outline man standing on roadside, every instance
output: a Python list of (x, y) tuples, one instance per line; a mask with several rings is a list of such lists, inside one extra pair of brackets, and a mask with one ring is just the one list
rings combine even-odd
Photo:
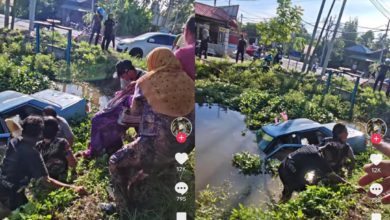
[(243, 34), (241, 34), (241, 37), (237, 45), (236, 62), (237, 64), (239, 57), (240, 54), (241, 56), (241, 60), (242, 64), (244, 60), (244, 55), (247, 43), (244, 38)]
[[(377, 77), (373, 87), (374, 93), (379, 82), (379, 86), (378, 91), (380, 92), (382, 89), (383, 83), (386, 77), (387, 73), (390, 69), (390, 59), (388, 58), (386, 58), (385, 63), (380, 65), (379, 68), (378, 66), (379, 72), (378, 77)], [(389, 85), (386, 94), (389, 95), (390, 91), (390, 87)]]
[(115, 22), (113, 19), (113, 14), (109, 14), (108, 18), (104, 23), (104, 35), (103, 40), (101, 46), (102, 50), (108, 50), (109, 43), (111, 42), (114, 30)]
[(96, 32), (95, 45), (97, 45), (99, 38), (101, 30), (101, 23), (103, 19), (103, 15), (99, 12), (99, 8), (98, 10), (95, 14), (93, 18), (92, 25), (92, 29), (89, 41), (89, 43), (90, 45), (95, 34)]

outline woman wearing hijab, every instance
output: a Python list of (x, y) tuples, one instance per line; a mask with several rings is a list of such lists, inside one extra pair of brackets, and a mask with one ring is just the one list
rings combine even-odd
[(109, 163), (109, 167), (116, 194), (116, 201), (121, 208), (129, 201), (122, 197), (129, 194), (131, 185), (143, 179), (156, 168), (163, 169), (168, 166), (174, 164), (176, 152), (191, 152), (194, 147), (194, 131), (189, 135), (186, 142), (181, 144), (176, 141), (176, 137), (172, 133), (170, 127), (175, 118), (180, 117), (185, 117), (189, 119), (192, 124), (194, 121), (194, 107), (195, 103), (194, 90), (195, 87), (194, 82), (182, 69), (180, 62), (168, 48), (156, 48), (149, 55), (147, 61), (148, 72), (137, 81), (131, 107), (132, 114), (141, 116), (141, 120), (139, 130), (139, 137), (131, 143), (125, 146), (110, 157)]

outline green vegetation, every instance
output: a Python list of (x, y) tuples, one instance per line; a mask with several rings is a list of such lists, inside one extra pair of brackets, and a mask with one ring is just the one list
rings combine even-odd
[[(256, 62), (252, 65), (246, 64), (235, 65), (227, 61), (217, 61), (210, 63), (202, 64), (197, 61), (196, 99), (198, 103), (217, 103), (235, 110), (237, 110), (246, 115), (246, 122), (250, 129), (257, 129), (266, 124), (274, 122), (275, 117), (280, 117), (279, 112), (286, 111), (290, 119), (305, 117), (323, 123), (331, 122), (338, 119), (349, 120), (350, 102), (343, 96), (343, 92), (338, 89), (339, 86), (344, 90), (349, 91), (353, 91), (354, 83), (335, 75), (332, 79), (332, 85), (328, 94), (322, 95), (325, 88), (325, 81), (320, 81), (315, 91), (314, 87), (317, 83), (317, 76), (310, 74), (305, 75), (295, 72), (288, 72), (277, 66), (268, 72), (262, 72), (260, 62)], [(373, 93), (372, 88), (368, 87), (359, 87), (352, 121), (368, 121), (370, 118), (384, 116), (390, 113), (390, 103), (384, 93)]]
[(253, 175), (260, 174), (261, 172), (261, 163), (260, 156), (251, 154), (248, 152), (243, 152), (239, 153), (233, 154), (232, 165), (240, 170), (240, 173), (247, 175)]
[[(280, 117), (279, 112), (286, 111), (290, 119), (305, 117), (322, 123), (334, 121), (339, 119), (349, 120), (350, 101), (342, 95), (341, 86), (343, 90), (352, 91), (354, 84), (348, 80), (337, 76), (333, 77), (330, 92), (324, 96), (325, 81), (312, 74), (304, 74), (286, 71), (277, 66), (268, 72), (262, 72), (260, 62), (256, 62), (251, 65), (247, 64), (234, 65), (228, 61), (218, 61), (205, 63), (197, 62), (196, 98), (198, 102), (207, 104), (216, 103), (241, 112), (246, 116), (246, 123), (250, 129), (257, 129), (266, 124), (273, 123), (275, 117)], [(265, 209), (254, 204), (248, 207), (243, 205), (230, 205), (225, 200), (233, 200), (237, 199), (232, 195), (228, 198), (221, 196), (222, 189), (209, 187), (199, 192), (197, 199), (197, 219), (228, 219), (232, 220), (271, 219), (281, 220), (288, 219), (366, 219), (369, 213), (380, 210), (384, 219), (390, 218), (390, 209), (372, 200), (365, 194), (358, 194), (351, 186), (339, 185), (331, 186), (325, 183), (309, 187), (285, 204), (279, 204), (275, 201), (268, 202)], [(370, 87), (359, 87), (352, 122), (364, 122), (373, 117), (385, 117), (390, 114), (390, 103), (383, 93), (374, 93)], [(258, 173), (261, 163), (259, 156), (243, 152), (233, 155), (232, 163), (245, 175), (263, 175)], [(369, 145), (370, 150), (356, 156), (357, 164), (352, 177), (347, 180), (355, 184), (363, 172), (362, 166), (369, 162), (369, 156), (373, 151)], [(272, 161), (266, 165), (266, 169), (273, 174), (277, 174), (278, 161)], [(204, 207), (214, 207), (208, 210)], [(225, 192), (230, 191), (226, 187)]]

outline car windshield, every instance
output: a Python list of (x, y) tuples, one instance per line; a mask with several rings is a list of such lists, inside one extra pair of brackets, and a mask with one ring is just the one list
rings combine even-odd
[(266, 150), (264, 149), (271, 143), (274, 138), (266, 133), (262, 130), (260, 130), (260, 132), (258, 134), (258, 139), (260, 140), (259, 144), (259, 148), (262, 150)]

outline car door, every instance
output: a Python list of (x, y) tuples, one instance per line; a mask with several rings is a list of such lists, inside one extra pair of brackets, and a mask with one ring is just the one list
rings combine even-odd
[(275, 158), (279, 160), (283, 160), (288, 154), (294, 151), (302, 146), (300, 142), (298, 137), (299, 137), (296, 133), (292, 133), (290, 134), (282, 135), (275, 138), (266, 150), (267, 155), (266, 156), (267, 160), (269, 158)]

